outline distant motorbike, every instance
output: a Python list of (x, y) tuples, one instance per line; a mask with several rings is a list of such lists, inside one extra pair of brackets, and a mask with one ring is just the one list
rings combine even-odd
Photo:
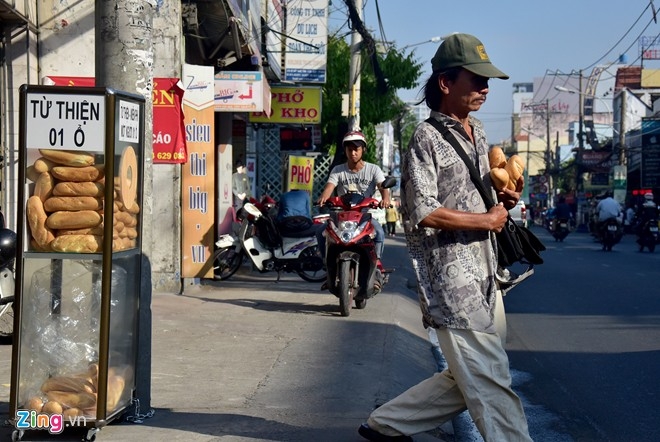
[(213, 255), (214, 277), (220, 280), (226, 280), (236, 273), (242, 264), (246, 256), (250, 258), (256, 269), (262, 273), (274, 271), (278, 273), (278, 281), (282, 271), (296, 273), (304, 280), (311, 282), (320, 282), (326, 280), (326, 272), (323, 267), (323, 260), (318, 248), (316, 233), (318, 229), (324, 227), (313, 223), (309, 220), (311, 227), (282, 235), (274, 221), (274, 216), (269, 212), (272, 207), (264, 206), (261, 211), (255, 204), (248, 202), (240, 210), (238, 216), (240, 223), (236, 233), (221, 235), (216, 244), (216, 250)]
[(647, 247), (650, 253), (654, 252), (655, 248), (659, 241), (659, 235), (658, 220), (654, 218), (644, 221), (639, 227), (637, 233), (637, 243), (639, 246), (639, 251), (642, 252)]
[(614, 245), (618, 243), (621, 239), (623, 235), (622, 227), (616, 218), (611, 218), (600, 224), (599, 231), (598, 239), (602, 244), (602, 250), (607, 251), (611, 251)]
[(14, 265), (16, 253), (16, 233), (9, 229), (4, 228), (0, 230), (0, 338), (4, 338), (12, 336), (13, 332), (14, 316), (13, 304), (15, 283), (14, 276)]
[(570, 220), (567, 218), (555, 218), (552, 222), (550, 231), (556, 242), (562, 242), (567, 236), (570, 232), (569, 225)]
[[(387, 282), (390, 271), (384, 269), (376, 254), (374, 238), (375, 230), (372, 221), (372, 215), (368, 210), (378, 208), (378, 200), (366, 197), (358, 193), (348, 193), (342, 196), (329, 198), (324, 205), (331, 211), (324, 233), (326, 240), (326, 252), (327, 280), (324, 286), (339, 299), (340, 312), (342, 316), (349, 316), (354, 301), (357, 309), (365, 309), (368, 299), (379, 293)], [(390, 188), (396, 184), (396, 179), (388, 176), (383, 183), (383, 187)]]

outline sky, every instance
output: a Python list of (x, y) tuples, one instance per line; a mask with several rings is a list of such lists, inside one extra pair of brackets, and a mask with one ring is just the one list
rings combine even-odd
[[(557, 0), (549, 1), (509, 0), (448, 1), (436, 0), (363, 0), (363, 20), (375, 39), (393, 42), (398, 48), (423, 42), (427, 42), (410, 48), (424, 67), (422, 82), (430, 75), (430, 62), (439, 44), (427, 41), (434, 37), (459, 32), (472, 34), (481, 40), (493, 64), (510, 76), (509, 80), (491, 79), (489, 85), (490, 89), (486, 102), (475, 116), (483, 122), (490, 143), (497, 143), (511, 136), (512, 93), (514, 84), (531, 82), (550, 73), (571, 73), (582, 69), (587, 76), (595, 65), (614, 63), (625, 53), (629, 65), (640, 65), (639, 36), (660, 38), (660, 23), (654, 23), (650, 0), (632, 0), (625, 2), (614, 0)], [(330, 33), (346, 22), (346, 8), (343, 0), (331, 0), (329, 22)], [(420, 87), (409, 91), (401, 90), (398, 95), (404, 100), (417, 100)], [(660, 61), (644, 60), (644, 67), (660, 69)], [(655, 1), (655, 6), (660, 9), (660, 1)], [(381, 24), (377, 21), (379, 9)]]

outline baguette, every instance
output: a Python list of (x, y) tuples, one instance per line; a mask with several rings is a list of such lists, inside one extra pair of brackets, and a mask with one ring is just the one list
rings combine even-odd
[(122, 223), (127, 227), (133, 227), (137, 226), (137, 217), (127, 212), (120, 212), (115, 212), (114, 216), (117, 221)]
[(507, 162), (506, 156), (503, 151), (500, 147), (493, 147), (488, 153), (490, 169), (497, 168), (501, 168), (505, 166)]
[(80, 151), (61, 150), (49, 149), (39, 149), (42, 156), (51, 161), (66, 166), (71, 166), (75, 167), (90, 166), (94, 164), (94, 156), (88, 152)]
[(49, 377), (42, 385), (40, 390), (45, 393), (53, 390), (67, 392), (75, 392), (86, 391), (91, 393), (94, 389), (93, 385), (84, 378), (80, 377), (60, 376)]
[(134, 215), (139, 213), (140, 211), (140, 209), (138, 203), (134, 201), (131, 205), (127, 206), (125, 210), (129, 213)]
[(103, 166), (89, 166), (81, 167), (59, 166), (53, 167), (51, 172), (54, 177), (62, 181), (83, 182), (96, 181), (104, 176)]
[(27, 199), (26, 214), (28, 224), (33, 238), (39, 249), (48, 250), (50, 242), (54, 239), (54, 235), (50, 227), (47, 226), (48, 216), (44, 210), (43, 203), (39, 196), (34, 195)]
[(40, 176), (40, 172), (35, 169), (34, 165), (33, 165), (26, 167), (26, 177), (29, 181), (36, 182)]
[(53, 191), (54, 187), (54, 180), (51, 174), (47, 172), (42, 172), (39, 177), (35, 183), (34, 192), (33, 194), (37, 196), (44, 202), (50, 197)]
[(505, 168), (509, 176), (509, 182), (507, 186), (509, 189), (515, 191), (517, 188), (519, 179), (523, 176), (524, 168), (524, 164), (520, 156), (516, 155), (512, 155), (506, 163)]
[(57, 236), (66, 235), (94, 235), (101, 236), (104, 234), (104, 230), (103, 223), (102, 223), (94, 227), (78, 229), (65, 229), (57, 230)]
[(100, 214), (92, 210), (84, 210), (75, 212), (65, 211), (56, 211), (47, 217), (46, 224), (50, 229), (58, 230), (59, 229), (77, 229), (88, 228), (97, 226), (101, 223), (102, 219)]
[(53, 189), (53, 195), (60, 196), (82, 196), (101, 197), (104, 193), (104, 185), (99, 182), (58, 182)]
[(119, 375), (108, 375), (107, 396), (107, 411), (114, 411), (115, 407), (117, 406), (125, 388), (125, 381), (123, 377)]
[(91, 407), (95, 405), (97, 400), (95, 394), (84, 392), (77, 392), (79, 393), (57, 391), (53, 390), (46, 393), (46, 395), (50, 401), (56, 401), (68, 408), (78, 408), (82, 409)]
[(78, 253), (99, 253), (102, 249), (102, 236), (92, 235), (62, 235), (55, 238), (50, 244), (52, 249), (57, 252)]
[(44, 404), (41, 411), (42, 413), (51, 414), (62, 414), (63, 410), (63, 406), (59, 402), (52, 400), (50, 400)]
[(57, 163), (54, 163), (54, 162), (43, 157), (41, 157), (34, 162), (34, 166), (35, 170), (41, 173), (45, 172), (49, 172)]
[(510, 180), (508, 172), (502, 168), (497, 167), (490, 170), (490, 176), (493, 186), (497, 191), (501, 191), (506, 188)]
[(25, 406), (26, 409), (36, 411), (37, 413), (41, 412), (43, 405), (43, 401), (40, 397), (34, 396), (29, 399)]
[(44, 208), (47, 212), (66, 211), (95, 210), (98, 210), (102, 208), (102, 199), (86, 196), (54, 196), (47, 199), (44, 203)]

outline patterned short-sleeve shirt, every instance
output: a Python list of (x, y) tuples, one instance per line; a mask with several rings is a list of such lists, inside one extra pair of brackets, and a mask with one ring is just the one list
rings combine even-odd
[[(444, 230), (421, 227), (419, 223), (436, 209), (444, 207), (461, 211), (483, 213), (487, 211), (483, 200), (470, 178), (466, 165), (453, 148), (431, 124), (423, 122), (416, 128), (402, 162), (401, 189), (401, 212), (409, 253), (418, 281), (418, 292), (425, 324), (438, 328), (468, 329), (490, 333), (495, 333), (493, 320), (496, 285), (494, 277), (497, 266), (494, 235), (488, 231), (478, 230)], [(444, 122), (474, 162), (489, 188), (488, 146), (482, 124), (475, 117), (470, 117), (475, 145), (468, 139), (459, 122), (439, 112), (432, 112), (430, 116)]]

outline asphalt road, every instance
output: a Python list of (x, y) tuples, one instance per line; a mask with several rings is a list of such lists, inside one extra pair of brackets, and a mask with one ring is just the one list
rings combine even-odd
[[(260, 275), (245, 269), (229, 281), (208, 283), (186, 291), (186, 295), (155, 295), (152, 308), (154, 313), (152, 403), (156, 413), (141, 425), (111, 425), (99, 432), (98, 441), (275, 441), (360, 442), (355, 430), (371, 409), (432, 373), (434, 365), (417, 306), (412, 273), (402, 237), (386, 239), (385, 266), (396, 268), (385, 291), (346, 318), (339, 316), (337, 299), (293, 275), (285, 275), (280, 283), (274, 283), (275, 274)], [(660, 387), (656, 374), (660, 365), (660, 306), (655, 282), (660, 274), (660, 254), (638, 253), (632, 237), (628, 237), (611, 252), (602, 252), (587, 234), (572, 234), (562, 243), (555, 243), (539, 228), (535, 230), (546, 243), (545, 264), (537, 267), (536, 274), (505, 297), (509, 327), (508, 346), (515, 389), (523, 399), (533, 439), (538, 442), (605, 441), (660, 441), (660, 431), (655, 427)], [(462, 442), (482, 440), (465, 415), (444, 433), (417, 435), (415, 441), (441, 440)], [(0, 370), (0, 417), (4, 421), (7, 408), (10, 346), (0, 345)], [(0, 435), (9, 435), (9, 429), (0, 427)], [(75, 440), (56, 437), (47, 440)]]
[(627, 236), (610, 252), (606, 252), (587, 234), (572, 233), (562, 242), (556, 242), (537, 226), (534, 231), (543, 239), (549, 249), (544, 253), (545, 263), (537, 267), (535, 275), (505, 297), (508, 322), (508, 350), (512, 367), (525, 373), (531, 378), (520, 387), (527, 400), (560, 417), (550, 424), (552, 428), (576, 441), (660, 441), (658, 414), (660, 407), (660, 337), (660, 253), (639, 252), (633, 236)]

